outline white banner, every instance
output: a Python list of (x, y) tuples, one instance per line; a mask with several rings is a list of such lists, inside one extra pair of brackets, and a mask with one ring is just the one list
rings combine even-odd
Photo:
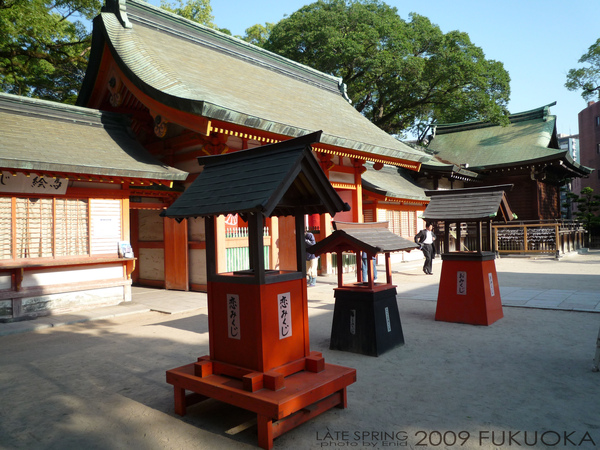
[(466, 295), (467, 293), (467, 273), (463, 271), (458, 271), (457, 274), (457, 294), (460, 295)]
[(14, 175), (9, 172), (3, 171), (0, 177), (0, 192), (7, 193), (45, 194), (60, 195), (66, 195), (68, 180), (63, 178), (56, 178), (40, 176), (33, 174), (28, 177), (22, 173), (18, 173)]
[(490, 290), (491, 296), (495, 296), (495, 292), (493, 276), (492, 273), (488, 273), (488, 275)]

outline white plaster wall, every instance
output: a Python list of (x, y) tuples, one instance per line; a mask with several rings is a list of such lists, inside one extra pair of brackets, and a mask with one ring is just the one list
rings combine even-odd
[(11, 273), (3, 273), (1, 274), (0, 275), (0, 290), (11, 289), (12, 283)]
[(140, 278), (152, 280), (164, 280), (164, 249), (147, 249), (141, 248), (139, 253), (139, 258)]
[(226, 145), (231, 149), (233, 149), (238, 150), (242, 148), (243, 144), (242, 138), (241, 138), (237, 136), (232, 136), (230, 135), (227, 140)]
[(12, 301), (9, 299), (5, 300), (0, 300), (0, 319), (10, 319), (12, 316)]
[(108, 279), (123, 278), (123, 268), (122, 264), (113, 264), (115, 265), (97, 266), (82, 266), (75, 268), (56, 268), (28, 270), (24, 271), (24, 275), (22, 287), (26, 287), (45, 286), (78, 282), (100, 281)]
[(124, 299), (124, 286), (117, 286), (108, 288), (54, 294), (50, 295), (44, 295), (27, 298), (22, 299), (22, 311), (23, 315), (37, 316), (49, 314), (51, 312), (59, 312), (74, 311), (94, 307), (115, 305), (121, 303)]
[(197, 284), (207, 284), (206, 263), (206, 251), (203, 249), (192, 249), (189, 253), (189, 273), (190, 283)]
[(139, 241), (163, 241), (164, 234), (163, 229), (163, 218), (159, 216), (160, 211), (156, 210), (139, 210), (138, 214), (139, 220)]
[(343, 183), (354, 184), (354, 174), (342, 172), (329, 171), (329, 180), (332, 182), (338, 182)]
[(205, 241), (205, 222), (204, 218), (189, 218), (188, 221), (188, 240), (195, 241)]

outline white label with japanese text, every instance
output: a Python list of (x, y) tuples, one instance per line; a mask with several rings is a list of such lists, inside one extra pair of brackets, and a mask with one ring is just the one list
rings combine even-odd
[(228, 330), (228, 337), (234, 339), (241, 339), (240, 330), (239, 302), (239, 295), (235, 294), (227, 294)]
[(494, 282), (492, 273), (488, 273), (489, 282), (491, 295), (492, 297), (495, 296)]
[(278, 296), (279, 325), (279, 338), (282, 339), (292, 336), (292, 326), (290, 294), (288, 291), (288, 293), (280, 294)]
[(458, 271), (457, 274), (457, 294), (460, 295), (466, 295), (467, 293), (467, 273), (463, 271)]
[(389, 312), (389, 308), (387, 307), (385, 307), (385, 314), (387, 327), (387, 331), (390, 332), (391, 332), (391, 324)]

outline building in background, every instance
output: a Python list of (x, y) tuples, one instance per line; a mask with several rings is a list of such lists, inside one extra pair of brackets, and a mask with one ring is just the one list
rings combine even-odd
[(577, 162), (568, 151), (559, 147), (556, 128), (556, 116), (549, 113), (554, 103), (532, 110), (509, 115), (510, 124), (506, 126), (485, 122), (474, 121), (455, 124), (441, 124), (436, 127), (435, 136), (428, 147), (435, 157), (437, 164), (430, 162), (424, 163), (417, 177), (430, 179), (432, 189), (442, 188), (442, 178), (450, 180), (450, 188), (488, 186), (510, 183), (515, 187), (507, 195), (512, 211), (523, 221), (561, 220), (560, 190), (569, 180), (588, 176), (594, 171), (586, 164)]
[(596, 194), (600, 193), (600, 102), (592, 102), (588, 103), (587, 107), (579, 113), (578, 118), (581, 164), (596, 170), (589, 177), (581, 180), (581, 189), (587, 187), (591, 187)]
[[(572, 178), (565, 186), (561, 193), (561, 214), (564, 219), (572, 219), (573, 207), (566, 196), (567, 192), (571, 192), (577, 194), (579, 194), (581, 190), (581, 178)], [(581, 163), (580, 154), (579, 134), (574, 135), (558, 134), (558, 142), (560, 149), (567, 150), (573, 160), (578, 163)]]

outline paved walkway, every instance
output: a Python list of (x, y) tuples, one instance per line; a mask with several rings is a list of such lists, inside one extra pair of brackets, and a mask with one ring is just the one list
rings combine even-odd
[[(488, 327), (434, 321), (441, 264), (436, 260), (433, 276), (423, 275), (419, 262), (396, 264), (393, 269), (405, 344), (376, 357), (329, 349), (336, 277), (319, 277), (317, 288), (309, 288), (310, 350), (321, 352), (328, 363), (357, 369), (357, 381), (348, 387), (348, 409), (332, 409), (275, 439), (275, 449), (370, 448), (394, 447), (475, 450), (529, 448), (538, 450), (549, 448), (597, 450), (600, 446), (600, 373), (591, 371), (599, 325), (600, 251), (560, 259), (503, 258), (496, 261), (505, 316)], [(110, 449), (171, 450), (256, 449), (256, 416), (214, 400), (191, 406), (184, 418), (173, 413), (173, 387), (165, 382), (165, 371), (192, 362), (209, 352), (206, 294), (134, 288), (134, 301), (129, 304), (0, 325), (0, 379), (0, 449)]]
[[(583, 254), (573, 253), (558, 260), (551, 258), (506, 257), (497, 259), (496, 264), (499, 280), (501, 298), (503, 306), (590, 312), (600, 312), (600, 251), (593, 250)], [(0, 336), (95, 320), (103, 320), (115, 317), (152, 311), (168, 314), (186, 313), (206, 307), (206, 293), (170, 291), (154, 288), (132, 287), (133, 301), (116, 306), (104, 307), (42, 317), (32, 320), (10, 323), (0, 323)], [(437, 301), (441, 262), (438, 257), (434, 262), (434, 276), (429, 276), (421, 273), (422, 261), (405, 262), (393, 264), (393, 281), (397, 288), (399, 299)], [(337, 286), (337, 276), (320, 276), (316, 287), (309, 289), (309, 299), (332, 300), (332, 288)], [(354, 274), (345, 274), (346, 283), (352, 281)], [(383, 267), (379, 267), (379, 273), (383, 275)]]

